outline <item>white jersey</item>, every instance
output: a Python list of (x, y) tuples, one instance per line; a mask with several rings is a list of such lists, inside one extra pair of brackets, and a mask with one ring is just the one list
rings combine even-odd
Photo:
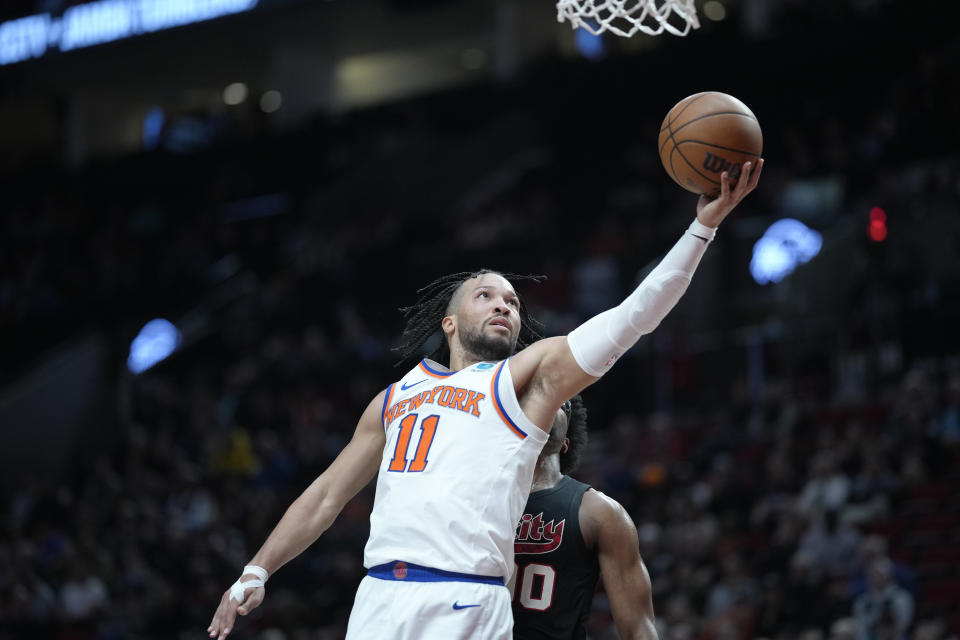
[(388, 388), (382, 411), (386, 442), (379, 471), (369, 539), (365, 548), (364, 565), (369, 568), (396, 560), (453, 572), (508, 578), (513, 569), (514, 534), (528, 496), (536, 462), (549, 435), (530, 421), (520, 409), (507, 361), (478, 363), (455, 372), (426, 359)]

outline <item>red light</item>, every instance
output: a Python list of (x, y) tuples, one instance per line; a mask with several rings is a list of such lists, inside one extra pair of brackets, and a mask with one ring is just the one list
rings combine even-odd
[(869, 213), (869, 223), (867, 227), (867, 234), (870, 240), (877, 243), (882, 242), (886, 239), (888, 232), (886, 223), (887, 219), (887, 214), (881, 207), (872, 207)]
[(888, 233), (887, 228), (884, 222), (874, 220), (870, 222), (867, 232), (870, 239), (875, 242), (883, 242), (887, 236)]
[(878, 207), (873, 207), (870, 211), (869, 215), (869, 219), (871, 223), (878, 222), (882, 223), (886, 223), (887, 217), (885, 212), (882, 208)]

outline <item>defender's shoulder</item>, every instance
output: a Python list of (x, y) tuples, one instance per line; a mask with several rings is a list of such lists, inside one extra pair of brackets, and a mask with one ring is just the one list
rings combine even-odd
[(584, 539), (588, 546), (593, 547), (599, 538), (614, 535), (636, 535), (636, 527), (628, 512), (618, 501), (591, 487), (583, 495), (580, 511), (580, 521)]

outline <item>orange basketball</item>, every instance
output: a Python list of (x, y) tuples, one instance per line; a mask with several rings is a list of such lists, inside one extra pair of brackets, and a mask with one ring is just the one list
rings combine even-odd
[(694, 193), (715, 196), (720, 193), (721, 173), (728, 170), (732, 186), (738, 178), (743, 162), (755, 161), (761, 157), (763, 141), (760, 126), (754, 114), (742, 101), (728, 94), (717, 92), (702, 92), (684, 98), (667, 113), (659, 132), (658, 145), (661, 161), (668, 174), (683, 188)]

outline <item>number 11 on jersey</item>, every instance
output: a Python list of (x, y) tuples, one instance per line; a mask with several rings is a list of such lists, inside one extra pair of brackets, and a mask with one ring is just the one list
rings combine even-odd
[(400, 424), (400, 430), (394, 454), (387, 471), (396, 472), (422, 472), (426, 468), (428, 461), (427, 457), (434, 438), (439, 420), (439, 415), (431, 415), (425, 418), (420, 425), (420, 436), (413, 460), (408, 462), (407, 455), (411, 437), (418, 419), (418, 414), (412, 413), (404, 417)]

